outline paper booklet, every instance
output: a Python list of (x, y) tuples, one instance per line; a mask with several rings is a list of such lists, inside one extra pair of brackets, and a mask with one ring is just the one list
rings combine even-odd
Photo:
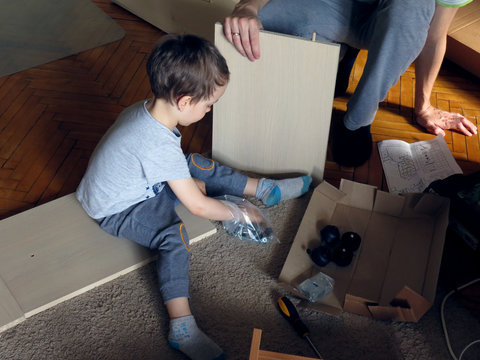
[(392, 193), (423, 192), (432, 181), (443, 179), (454, 174), (463, 174), (462, 170), (456, 162), (447, 145), (444, 139), (440, 134), (435, 139), (410, 143), (399, 140), (385, 140), (378, 143), (378, 148), (390, 194)]

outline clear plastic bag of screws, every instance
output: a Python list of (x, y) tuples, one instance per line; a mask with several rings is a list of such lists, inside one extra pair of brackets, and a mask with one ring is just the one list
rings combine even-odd
[(310, 302), (314, 302), (324, 297), (330, 293), (333, 289), (335, 283), (334, 279), (327, 275), (321, 272), (303, 281), (298, 287), (301, 293), (307, 297)]
[(240, 197), (229, 195), (224, 195), (216, 198), (228, 207), (234, 219), (227, 221), (222, 221), (223, 228), (231, 235), (240, 239), (263, 243), (276, 242), (280, 242), (274, 233), (269, 221), (260, 209), (245, 199)]

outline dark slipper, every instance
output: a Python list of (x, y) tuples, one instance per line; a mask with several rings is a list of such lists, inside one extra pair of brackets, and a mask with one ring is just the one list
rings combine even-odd
[(372, 151), (372, 138), (370, 129), (370, 125), (362, 127), (354, 131), (349, 130), (344, 126), (343, 121), (338, 121), (334, 123), (332, 143), (332, 152), (334, 161), (340, 165), (350, 167), (356, 167), (361, 165), (369, 159)]

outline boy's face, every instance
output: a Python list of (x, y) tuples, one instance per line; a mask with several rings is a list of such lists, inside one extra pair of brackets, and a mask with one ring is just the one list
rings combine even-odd
[(179, 124), (183, 126), (187, 126), (200, 120), (204, 117), (206, 113), (210, 112), (214, 103), (216, 103), (219, 99), (224, 93), (226, 89), (227, 85), (216, 88), (211, 98), (207, 100), (201, 100), (196, 103), (189, 102), (185, 109), (185, 115)]

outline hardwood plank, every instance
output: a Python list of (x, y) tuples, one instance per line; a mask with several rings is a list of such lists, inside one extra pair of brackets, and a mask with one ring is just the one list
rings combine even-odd
[(145, 68), (142, 65), (144, 64), (145, 56), (144, 54), (135, 52), (133, 57), (131, 61), (129, 61), (118, 82), (112, 92), (112, 97), (117, 98), (121, 98), (122, 96), (129, 87), (129, 84), (135, 76), (137, 72), (141, 73), (145, 72)]
[(88, 165), (89, 157), (85, 157), (84, 154), (85, 152), (77, 147), (80, 152), (80, 156), (76, 162), (76, 166), (72, 168), (68, 175), (64, 178), (63, 183), (61, 187), (58, 192), (59, 196), (67, 195), (75, 192), (77, 188), (79, 183), (84, 175)]
[(143, 94), (146, 91), (150, 91), (150, 87), (149, 83), (148, 76), (145, 69), (146, 69), (147, 58), (145, 57), (142, 62), (138, 70), (132, 78), (120, 99), (119, 104), (126, 107), (131, 105), (143, 99), (137, 95), (140, 90)]
[(413, 120), (414, 100), (414, 80), (412, 76), (405, 75), (400, 78), (400, 114)]
[(466, 141), (467, 149), (468, 160), (472, 161), (473, 162), (480, 163), (480, 137), (478, 133), (477, 134), (470, 137), (466, 137)]
[(41, 155), (44, 146), (50, 143), (46, 142), (44, 137), (45, 133), (49, 133), (50, 135), (56, 130), (56, 125), (50, 121), (55, 114), (46, 112), (41, 114), (35, 127), (27, 134), (12, 156), (8, 160), (5, 164), (5, 167), (15, 169), (11, 174), (10, 178), (18, 180), (22, 180), (25, 176), (32, 165), (36, 162), (37, 158)]
[(15, 188), (17, 185), (19, 180), (5, 179), (0, 178), (0, 188), (7, 188), (5, 189), (11, 188)]
[(28, 74), (29, 78), (41, 77), (42, 76), (49, 78), (63, 78), (83, 80), (94, 80), (94, 77), (89, 73), (88, 69), (83, 68), (80, 62), (77, 61), (77, 58), (72, 56), (72, 57), (62, 59), (57, 62), (53, 64), (47, 64), (34, 68), (30, 69), (24, 74)]
[(357, 85), (363, 73), (363, 70), (367, 60), (367, 51), (365, 50), (360, 50), (358, 54), (352, 70), (352, 74), (350, 83), (349, 84), (348, 89), (347, 91), (352, 94)]
[[(466, 153), (466, 137), (463, 135), (453, 131), (451, 132), (452, 144), (452, 152), (461, 153)], [(451, 101), (450, 104), (450, 111), (453, 112), (459, 113), (463, 113), (462, 109), (461, 108), (453, 107)]]
[(373, 171), (369, 171), (369, 175), (368, 184), (373, 185), (380, 189), (382, 188), (383, 180), (383, 168), (381, 164), (381, 161), (379, 153), (376, 144), (373, 144), (374, 148), (369, 162), (370, 169)]
[(1, 169), (0, 167), (0, 179), (8, 179), (11, 175), (13, 173), (14, 169), (7, 169), (3, 168), (3, 164)]
[[(182, 137), (181, 142), (181, 146), (184, 153), (189, 153), (189, 149), (190, 143), (195, 134), (195, 131), (198, 125), (198, 123), (194, 123), (196, 124), (191, 124), (190, 126), (178, 128), (181, 133)], [(203, 121), (205, 120), (200, 120)]]
[[(450, 112), (451, 110), (449, 101), (441, 99), (438, 99), (437, 103), (437, 107), (441, 110), (447, 111)], [(446, 140), (447, 144), (452, 144), (453, 142), (452, 132), (450, 131), (446, 131), (445, 138), (445, 142)]]
[(123, 41), (124, 40), (116, 42), (115, 42), (108, 45), (104, 47), (104, 50), (93, 65), (91, 69), (92, 74), (94, 74), (96, 80), (98, 80), (98, 78), (102, 72), (106, 65), (106, 64), (111, 57), (115, 56), (117, 48), (118, 48)]
[(61, 114), (70, 114), (74, 113), (77, 117), (82, 116), (86, 118), (104, 118), (107, 113), (119, 114), (125, 108), (112, 102), (101, 102), (91, 101), (91, 99), (82, 100), (78, 98), (70, 98), (66, 94), (64, 98), (53, 97), (43, 98), (40, 102), (48, 106), (49, 111)]
[(98, 76), (97, 81), (109, 85), (111, 81), (116, 82), (114, 81), (119, 80), (111, 76), (115, 71), (116, 67), (120, 64), (124, 64), (123, 57), (127, 54), (132, 54), (129, 50), (130, 45), (132, 40), (125, 37), (125, 39), (119, 42), (119, 46), (117, 47), (112, 55), (108, 60), (105, 65), (102, 71)]
[(65, 159), (75, 145), (75, 141), (64, 137), (61, 144), (57, 148), (40, 175), (36, 180), (23, 200), (32, 203), (37, 203), (39, 199), (46, 190), (61, 165), (65, 160)]
[(332, 161), (326, 161), (325, 167), (324, 180), (337, 187), (339, 187), (341, 179), (353, 180), (354, 174), (354, 169), (349, 167), (343, 167), (339, 165)]
[(0, 188), (0, 198), (7, 198), (11, 200), (18, 201), (22, 201), (25, 195), (25, 192), (16, 190), (14, 189), (10, 189)]
[(6, 99), (0, 103), (5, 103), (8, 107), (6, 106), (4, 111), (0, 118), (0, 135), (2, 135), (3, 131), (8, 125), (12, 120), (17, 113), (23, 108), (25, 104), (30, 98), (32, 94), (32, 90), (28, 87), (28, 88), (21, 86), (21, 90), (11, 99)]
[[(188, 141), (188, 146), (185, 146), (185, 153), (203, 153), (202, 149), (206, 138), (211, 138), (211, 131), (209, 131), (209, 124), (212, 124), (212, 116), (208, 113), (205, 118), (196, 124), (194, 131), (192, 133), (192, 137), (190, 141)], [(189, 126), (187, 129), (191, 127)]]
[[(108, 94), (114, 98), (115, 89), (120, 86), (122, 80), (125, 76), (129, 77), (133, 75), (127, 72), (129, 67), (132, 62), (137, 61), (138, 63), (138, 58), (136, 53), (137, 49), (129, 47), (122, 56), (122, 61), (116, 64), (111, 74), (111, 78), (105, 83), (104, 89)], [(120, 88), (119, 92), (123, 92), (124, 88)], [(134, 65), (137, 67), (139, 65)]]
[(364, 183), (368, 183), (369, 177), (370, 164), (370, 160), (369, 160), (357, 168), (355, 168), (354, 173), (353, 180), (357, 182)]
[(458, 160), (468, 160), (468, 157), (466, 153), (464, 152), (460, 153), (458, 152), (454, 152), (452, 149), (452, 154), (457, 161), (458, 164)]
[[(0, 114), (2, 120), (4, 117), (4, 113), (20, 95), (23, 91), (29, 84), (28, 80), (22, 79), (17, 76), (10, 76), (1, 78), (3, 80), (0, 86)], [(29, 95), (23, 95), (24, 101)], [(2, 122), (0, 119), (0, 130), (2, 127)]]
[(45, 109), (45, 105), (39, 104), (39, 99), (35, 97), (30, 97), (23, 108), (19, 111), (6, 128), (2, 131), (0, 139), (0, 157), (5, 158), (9, 158), (18, 146)]
[(479, 106), (480, 108), (480, 93), (478, 92), (468, 92), (460, 91), (452, 92), (448, 92), (442, 91), (444, 92), (437, 92), (437, 97), (438, 99), (447, 100), (451, 100), (467, 102), (473, 105), (478, 108)]
[(29, 85), (30, 90), (31, 89), (50, 90), (71, 93), (72, 94), (87, 94), (102, 97), (106, 95), (103, 89), (99, 87), (100, 83), (97, 81), (90, 81), (86, 80), (82, 81), (77, 81), (73, 83), (68, 79), (54, 79), (34, 78)]
[(387, 101), (388, 107), (398, 110), (400, 109), (400, 105), (401, 101), (400, 99), (401, 91), (401, 81), (399, 78), (399, 80), (389, 91), (387, 95)]
[(31, 204), (27, 202), (14, 200), (12, 199), (8, 199), (0, 198), (0, 209), (5, 210), (7, 210), (12, 208), (16, 208), (20, 209), (20, 212), (29, 209), (31, 206)]
[[(78, 162), (82, 155), (82, 151), (78, 149), (73, 149), (67, 156), (63, 164), (59, 168), (52, 180), (47, 187), (40, 198), (38, 203), (42, 204), (46, 203), (66, 194), (61, 192), (67, 179), (71, 173), (76, 167)], [(74, 189), (69, 189), (67, 193), (76, 190)]]
[[(113, 101), (107, 97), (101, 96), (96, 96), (88, 94), (81, 94), (67, 93), (55, 90), (51, 90), (35, 89), (32, 95), (42, 98), (41, 103), (48, 105), (60, 104), (65, 103), (70, 103), (71, 101), (84, 102), (92, 104), (98, 104), (95, 106), (99, 107), (103, 105), (114, 105)], [(74, 113), (69, 116), (75, 115)], [(118, 111), (119, 108), (114, 111)]]

